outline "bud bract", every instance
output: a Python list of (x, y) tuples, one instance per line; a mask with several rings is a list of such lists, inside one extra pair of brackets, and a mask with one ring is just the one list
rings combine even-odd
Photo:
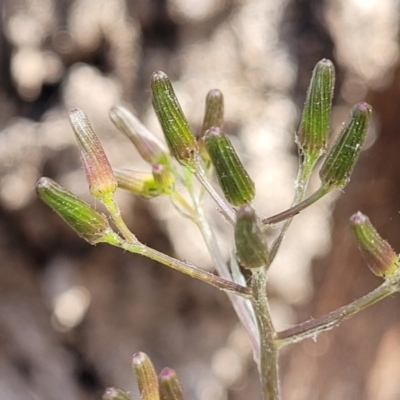
[(348, 182), (364, 143), (372, 111), (372, 107), (366, 103), (362, 102), (355, 105), (352, 110), (351, 114), (331, 149), (327, 155), (325, 160), (319, 172), (322, 185), (328, 188), (344, 188)]
[(114, 193), (117, 187), (117, 183), (106, 155), (100, 142), (92, 128), (90, 123), (85, 113), (77, 108), (70, 111), (70, 121), (79, 145), (81, 158), (88, 182), (90, 191), (93, 196), (101, 199), (108, 197)]
[(335, 76), (334, 66), (330, 60), (323, 59), (317, 63), (313, 71), (311, 81), (307, 91), (307, 94), (299, 130), (296, 141), (302, 153), (318, 159), (326, 151), (327, 141), (329, 133), (330, 119), (330, 115), (334, 88)]
[(78, 235), (91, 244), (94, 244), (106, 241), (109, 234), (113, 233), (105, 215), (95, 210), (88, 204), (66, 190), (50, 178), (41, 177), (36, 184), (36, 190), (40, 198), (74, 229)]
[(254, 183), (249, 176), (233, 147), (227, 135), (218, 128), (211, 128), (206, 133), (205, 138), (205, 142), (208, 153), (215, 168), (216, 174), (226, 199), (235, 206), (239, 206), (252, 201), (255, 195), (255, 187)]
[(368, 217), (360, 212), (358, 212), (350, 218), (350, 228), (357, 242), (357, 244), (370, 269), (375, 275), (384, 277), (387, 276), (391, 276), (398, 270), (399, 264), (398, 256), (388, 242), (382, 238), (371, 223)]
[(134, 354), (132, 362), (133, 370), (137, 380), (140, 394), (142, 400), (159, 400), (159, 391), (158, 378), (155, 371), (154, 367), (149, 357), (143, 352), (138, 353)]
[(164, 368), (159, 375), (160, 395), (161, 400), (184, 400), (182, 389), (179, 381), (175, 371), (169, 368)]
[(167, 143), (171, 153), (179, 163), (193, 169), (197, 161), (198, 153), (197, 143), (179, 103), (173, 89), (168, 76), (163, 72), (159, 71), (154, 73), (153, 72), (151, 84), (153, 107), (163, 130)]
[(234, 232), (237, 258), (240, 264), (246, 269), (259, 268), (264, 266), (267, 264), (268, 252), (266, 240), (259, 221), (253, 208), (249, 205), (244, 205), (238, 209), (237, 218)]
[(127, 109), (121, 106), (118, 106), (111, 109), (110, 114), (110, 118), (116, 127), (130, 139), (143, 159), (152, 165), (161, 164), (167, 165), (169, 162), (169, 155), (166, 146), (155, 136)]

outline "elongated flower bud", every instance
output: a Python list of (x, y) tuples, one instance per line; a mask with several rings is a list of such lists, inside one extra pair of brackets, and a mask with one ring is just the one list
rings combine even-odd
[(102, 400), (132, 400), (132, 398), (129, 394), (122, 390), (118, 388), (114, 387), (110, 387), (109, 389), (108, 387), (102, 398)]
[(185, 166), (193, 168), (197, 160), (198, 149), (196, 141), (178, 101), (168, 77), (163, 71), (153, 72), (151, 84), (153, 106), (162, 128), (169, 148), (171, 153), (176, 159), (180, 163)]
[(90, 191), (93, 196), (101, 199), (108, 197), (114, 193), (117, 187), (117, 182), (114, 176), (110, 165), (102, 146), (100, 142), (92, 128), (90, 123), (85, 113), (77, 108), (70, 111), (70, 121), (79, 145), (81, 158), (88, 182)]
[(149, 199), (157, 196), (163, 194), (154, 178), (153, 174), (123, 169), (113, 169), (114, 175), (118, 183), (119, 188), (127, 190), (136, 195), (138, 195), (144, 198)]
[(50, 178), (41, 177), (36, 184), (36, 190), (40, 198), (74, 229), (78, 235), (91, 244), (94, 244), (106, 241), (107, 236), (112, 232), (107, 219), (105, 215), (95, 210), (88, 204), (66, 190)]
[(319, 173), (323, 186), (331, 188), (344, 188), (348, 182), (362, 148), (366, 136), (372, 111), (372, 107), (366, 103), (362, 102), (356, 104), (353, 108), (350, 116), (321, 167)]
[(204, 138), (206, 131), (213, 127), (217, 127), (221, 129), (223, 125), (224, 111), (224, 101), (223, 96), (221, 91), (217, 89), (214, 89), (209, 91), (206, 97), (205, 108), (205, 112), (202, 126), (200, 132), (198, 144), (199, 148), (199, 153), (205, 164), (207, 169), (210, 165), (210, 159), (205, 145)]
[(152, 170), (153, 176), (156, 183), (160, 192), (164, 194), (169, 195), (174, 191), (174, 177), (170, 171), (168, 169), (161, 165), (155, 165)]
[(268, 251), (265, 237), (258, 219), (253, 208), (249, 205), (245, 205), (240, 207), (237, 214), (237, 219), (234, 233), (237, 253), (236, 254), (239, 261), (242, 266), (247, 269), (258, 268), (265, 266), (267, 262), (268, 255)]
[(225, 134), (218, 128), (212, 128), (206, 132), (205, 138), (205, 142), (208, 153), (215, 168), (218, 179), (221, 187), (227, 200), (233, 205), (240, 206), (253, 200), (255, 193), (255, 186), (245, 169), (226, 134)]
[(179, 381), (175, 371), (169, 368), (164, 368), (161, 372), (159, 377), (160, 393), (161, 400), (184, 400), (182, 389)]
[(158, 378), (155, 371), (154, 367), (149, 357), (143, 352), (138, 353), (134, 354), (132, 364), (134, 373), (136, 377), (138, 384), (141, 400), (159, 400), (159, 391)]
[(317, 63), (313, 71), (311, 81), (308, 89), (300, 126), (296, 142), (303, 153), (317, 158), (325, 153), (328, 139), (330, 122), (330, 115), (334, 88), (335, 76), (334, 66), (330, 60), (324, 59)]
[(155, 136), (127, 109), (121, 106), (113, 107), (109, 114), (111, 120), (117, 128), (129, 138), (136, 148), (143, 159), (152, 165), (160, 164), (167, 165), (169, 162), (169, 155), (166, 146)]
[(224, 116), (224, 100), (223, 95), (221, 91), (217, 89), (214, 89), (209, 91), (206, 97), (205, 108), (205, 112), (202, 127), (200, 133), (200, 138), (204, 137), (207, 130), (213, 127), (217, 127), (222, 129)]
[(368, 217), (360, 212), (358, 212), (350, 218), (350, 228), (357, 242), (357, 244), (365, 259), (370, 269), (375, 275), (384, 277), (394, 275), (399, 266), (399, 260), (397, 255), (388, 242), (382, 238), (371, 223)]

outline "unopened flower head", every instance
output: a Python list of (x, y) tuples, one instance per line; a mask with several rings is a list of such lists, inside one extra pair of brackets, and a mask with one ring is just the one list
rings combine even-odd
[(40, 198), (74, 229), (78, 235), (87, 241), (91, 244), (95, 244), (100, 242), (104, 242), (107, 237), (112, 231), (105, 215), (95, 210), (88, 204), (65, 189), (50, 178), (41, 177), (36, 184), (36, 190)]
[(399, 260), (397, 255), (388, 242), (382, 238), (371, 223), (368, 217), (360, 212), (358, 212), (350, 218), (350, 228), (357, 242), (357, 244), (371, 271), (378, 276), (389, 277), (395, 274), (399, 267)]
[(132, 397), (126, 392), (118, 388), (114, 387), (110, 387), (109, 389), (108, 387), (102, 398), (102, 400), (132, 400)]
[(226, 134), (222, 132), (219, 128), (211, 128), (206, 132), (205, 139), (206, 148), (213, 164), (221, 187), (227, 200), (233, 205), (238, 206), (251, 202), (255, 195), (255, 186), (240, 160), (229, 139)]
[(364, 102), (356, 104), (353, 108), (351, 114), (330, 151), (327, 155), (319, 173), (323, 186), (330, 188), (342, 188), (346, 186), (349, 181), (356, 162), (363, 146), (368, 128), (372, 111), (372, 107)]
[(135, 353), (132, 360), (133, 371), (136, 377), (138, 383), (141, 400), (159, 400), (159, 391), (158, 378), (155, 371), (154, 367), (149, 357), (143, 352)]
[(161, 372), (159, 376), (160, 394), (160, 400), (184, 400), (182, 388), (178, 379), (177, 375), (174, 370), (168, 368), (164, 368)]
[(153, 176), (157, 186), (160, 192), (164, 194), (169, 195), (174, 191), (174, 177), (172, 173), (166, 168), (162, 165), (155, 165), (152, 170)]
[(150, 173), (140, 172), (127, 169), (114, 168), (113, 171), (115, 177), (118, 183), (118, 187), (122, 189), (126, 190), (134, 194), (144, 198), (149, 199), (163, 194), (154, 178), (154, 176)]
[(198, 155), (198, 150), (197, 143), (179, 103), (168, 77), (164, 72), (160, 71), (153, 73), (151, 82), (152, 94), (152, 98), (154, 109), (162, 128), (169, 148), (171, 153), (176, 159), (180, 163), (185, 166), (190, 168), (194, 168), (196, 164)]
[(239, 261), (242, 266), (247, 269), (258, 268), (265, 266), (267, 264), (268, 252), (265, 236), (261, 228), (261, 225), (253, 208), (249, 205), (245, 205), (240, 207), (237, 214), (237, 219), (234, 232), (235, 236), (236, 250), (236, 254)]
[(90, 191), (93, 196), (102, 199), (109, 197), (114, 193), (117, 187), (117, 182), (114, 176), (109, 162), (98, 138), (93, 130), (89, 121), (85, 113), (77, 108), (70, 111), (70, 121), (79, 145), (81, 158), (88, 182)]
[(325, 153), (328, 139), (330, 122), (330, 116), (335, 80), (335, 72), (333, 64), (330, 60), (323, 59), (316, 64), (312, 76), (308, 89), (299, 130), (296, 141), (303, 154), (316, 158)]
[(121, 106), (118, 106), (111, 109), (110, 114), (110, 118), (116, 127), (130, 139), (143, 159), (152, 165), (162, 164), (167, 166), (169, 163), (169, 155), (166, 146), (154, 135), (127, 109)]

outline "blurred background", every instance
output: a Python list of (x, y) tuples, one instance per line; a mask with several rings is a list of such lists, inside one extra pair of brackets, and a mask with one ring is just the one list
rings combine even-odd
[[(154, 134), (161, 135), (152, 109), (149, 90), (151, 72), (161, 69), (169, 75), (194, 131), (200, 128), (206, 92), (216, 86), (225, 93), (226, 128), (257, 186), (256, 206), (266, 217), (290, 205), (298, 158), (293, 140), (312, 69), (320, 58), (332, 58), (338, 70), (331, 130), (337, 132), (355, 101), (366, 100), (374, 106), (374, 119), (365, 148), (351, 182), (339, 198), (336, 192), (297, 217), (270, 272), (269, 289), (274, 322), (281, 330), (311, 317), (318, 317), (370, 291), (381, 282), (365, 266), (348, 232), (348, 218), (359, 209), (368, 215), (380, 233), (399, 251), (400, 137), (399, 0), (74, 0), (1, 0), (0, 55), (0, 397), (10, 400), (99, 400), (106, 387), (112, 385), (137, 393), (130, 365), (133, 352), (145, 351), (153, 360), (158, 371), (166, 365), (178, 371), (188, 400), (260, 399), (260, 387), (249, 344), (224, 294), (147, 260), (104, 245), (90, 247), (35, 197), (34, 184), (40, 176), (49, 176), (87, 201), (91, 201), (68, 119), (68, 110), (81, 107), (88, 115), (114, 166), (145, 169), (134, 148), (109, 122), (108, 109), (119, 103), (128, 104)], [(350, 319), (332, 331), (283, 350), (280, 365), (283, 400), (349, 399), (383, 400), (400, 399), (400, 296), (394, 296)], [(174, 211), (165, 199), (146, 201), (119, 193), (118, 198), (128, 224), (140, 240), (157, 249), (191, 261), (204, 268), (213, 270), (197, 231)], [(227, 225), (217, 218), (217, 229), (224, 252), (229, 254), (231, 239)], [(319, 184), (316, 177), (311, 189)]]

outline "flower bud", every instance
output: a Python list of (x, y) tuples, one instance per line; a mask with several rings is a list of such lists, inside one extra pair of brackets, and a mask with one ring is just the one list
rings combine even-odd
[(136, 377), (138, 384), (141, 400), (159, 400), (159, 391), (158, 378), (155, 371), (154, 367), (149, 357), (143, 352), (138, 353), (134, 354), (132, 364), (134, 373)]
[(215, 168), (218, 179), (221, 187), (227, 200), (236, 207), (252, 201), (255, 195), (255, 186), (245, 169), (226, 134), (222, 132), (219, 128), (211, 128), (206, 133), (205, 138), (205, 142), (208, 153)]
[(296, 141), (302, 153), (317, 158), (325, 153), (326, 149), (329, 132), (331, 107), (333, 95), (335, 78), (335, 72), (333, 64), (330, 60), (324, 59), (317, 63), (313, 71), (311, 81), (307, 91), (307, 94), (299, 130)]
[(206, 166), (210, 166), (210, 158), (206, 149), (204, 141), (204, 136), (207, 130), (213, 127), (217, 127), (222, 129), (223, 124), (224, 112), (224, 101), (223, 96), (221, 91), (217, 89), (214, 89), (209, 91), (206, 97), (205, 108), (205, 112), (202, 126), (200, 132), (198, 146), (199, 144), (199, 153), (204, 162)]
[(155, 136), (127, 109), (121, 106), (113, 107), (109, 114), (111, 120), (118, 129), (130, 139), (143, 159), (152, 165), (160, 164), (167, 165), (169, 162), (169, 155), (166, 146)]
[(163, 194), (154, 178), (152, 174), (124, 169), (113, 169), (114, 175), (118, 183), (119, 188), (127, 190), (136, 195), (138, 195), (146, 199), (149, 199), (157, 196)]
[(332, 148), (326, 157), (324, 162), (319, 172), (322, 185), (328, 188), (344, 188), (349, 181), (350, 177), (362, 148), (367, 132), (372, 111), (372, 107), (366, 103), (362, 102), (356, 104), (353, 108), (351, 114), (334, 144)]
[(249, 205), (243, 205), (238, 211), (234, 234), (235, 238), (237, 259), (242, 266), (247, 269), (258, 268), (265, 266), (267, 264), (268, 252), (266, 241), (259, 220), (256, 215), (254, 209)]
[(110, 387), (109, 389), (108, 387), (102, 398), (102, 400), (132, 400), (132, 398), (129, 394), (122, 390), (118, 388), (114, 387)]
[(40, 198), (74, 229), (78, 235), (91, 244), (94, 244), (106, 241), (107, 236), (112, 232), (107, 219), (105, 215), (95, 210), (88, 204), (66, 190), (50, 178), (41, 177), (36, 184), (36, 190)]
[(161, 400), (184, 400), (182, 389), (179, 381), (175, 371), (169, 368), (164, 368), (161, 372), (159, 377), (160, 393)]
[(196, 141), (194, 136), (190, 129), (187, 121), (180, 106), (168, 77), (164, 72), (159, 71), (154, 73), (153, 72), (151, 84), (153, 107), (161, 125), (170, 151), (177, 161), (183, 165), (192, 168), (194, 167), (197, 161), (198, 150)]
[(350, 218), (350, 228), (357, 242), (357, 244), (370, 269), (375, 275), (384, 277), (393, 275), (398, 270), (399, 260), (397, 255), (387, 241), (382, 238), (371, 223), (368, 217), (360, 212), (358, 212)]
[(92, 128), (88, 119), (85, 113), (77, 108), (70, 111), (70, 121), (79, 145), (81, 158), (88, 182), (90, 191), (93, 196), (101, 199), (108, 197), (114, 193), (117, 187), (117, 183), (108, 160), (100, 142)]
[(164, 194), (169, 195), (174, 191), (174, 177), (168, 169), (161, 165), (154, 165), (152, 171), (154, 179), (159, 191)]

